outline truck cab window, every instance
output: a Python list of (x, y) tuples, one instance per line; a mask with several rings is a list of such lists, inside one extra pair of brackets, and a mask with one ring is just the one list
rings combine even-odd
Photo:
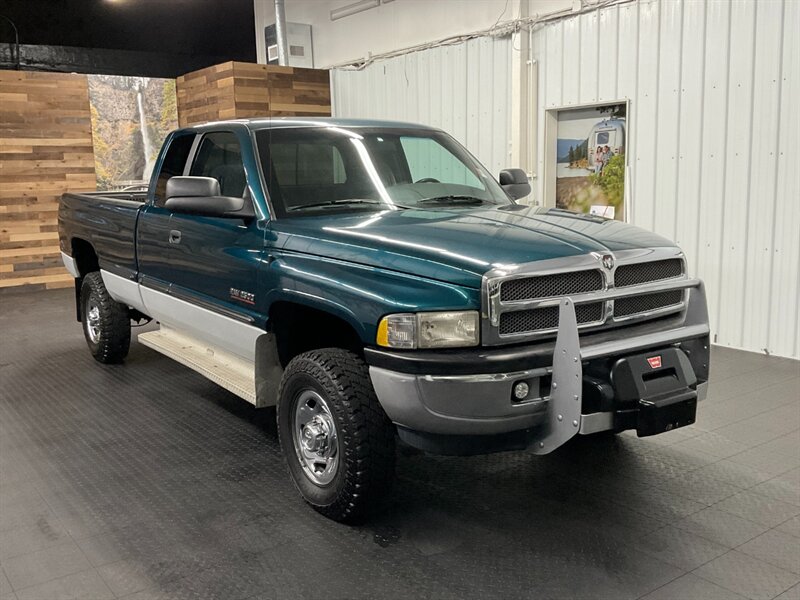
[(165, 195), (167, 182), (171, 177), (182, 175), (195, 137), (193, 134), (175, 137), (171, 142), (166, 152), (156, 184), (154, 194), (154, 202), (156, 206), (163, 206), (166, 200)]
[(190, 172), (192, 176), (212, 177), (220, 182), (220, 195), (232, 197), (243, 197), (247, 182), (243, 164), (240, 145), (234, 133), (230, 132), (216, 132), (205, 135), (202, 140)]

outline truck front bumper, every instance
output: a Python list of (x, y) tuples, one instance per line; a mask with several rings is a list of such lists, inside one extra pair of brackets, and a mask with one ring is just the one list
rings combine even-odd
[[(645, 403), (678, 400), (678, 392), (695, 402), (706, 396), (709, 364), (709, 329), (704, 288), (700, 281), (690, 291), (686, 309), (679, 315), (579, 337), (573, 304), (567, 297), (561, 301), (558, 333), (555, 341), (513, 348), (484, 348), (451, 352), (403, 353), (367, 348), (366, 356), (374, 389), (381, 405), (406, 442), (426, 450), (448, 454), (466, 454), (525, 448), (537, 453), (548, 453), (578, 434), (637, 428), (637, 416)], [(682, 385), (657, 394), (641, 389), (623, 389), (621, 381), (612, 382), (614, 369), (623, 359), (641, 365), (644, 355), (670, 355)], [(514, 396), (515, 386), (522, 381), (528, 385), (528, 396), (521, 400)], [(622, 366), (617, 368), (617, 380), (621, 379)]]

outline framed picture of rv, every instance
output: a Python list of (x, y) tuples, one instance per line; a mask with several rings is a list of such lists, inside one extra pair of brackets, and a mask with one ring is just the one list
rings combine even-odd
[(627, 220), (626, 185), (628, 166), (626, 153), (628, 129), (628, 101), (614, 102), (548, 110), (546, 118), (545, 193), (546, 205), (618, 220)]

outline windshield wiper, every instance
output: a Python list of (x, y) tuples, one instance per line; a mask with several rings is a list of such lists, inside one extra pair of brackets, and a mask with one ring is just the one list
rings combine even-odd
[(418, 204), (462, 204), (466, 205), (483, 204), (485, 200), (473, 196), (465, 195), (447, 195), (443, 196), (431, 197), (418, 201)]
[[(302, 205), (294, 206), (287, 209), (289, 211), (305, 210), (310, 208), (331, 207), (346, 205), (379, 205), (392, 206), (385, 202), (372, 199), (342, 199)], [(402, 209), (406, 207), (398, 207)]]

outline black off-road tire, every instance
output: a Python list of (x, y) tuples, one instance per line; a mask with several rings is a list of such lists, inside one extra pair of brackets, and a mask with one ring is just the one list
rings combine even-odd
[[(281, 380), (277, 413), (277, 426), (282, 450), (293, 482), (304, 499), (316, 510), (325, 516), (336, 521), (352, 523), (361, 521), (371, 508), (377, 505), (390, 488), (394, 478), (395, 466), (395, 429), (380, 405), (374, 392), (365, 362), (353, 353), (340, 349), (332, 348), (309, 351), (294, 358), (288, 365)], [(301, 392), (312, 389), (326, 401), (337, 427), (339, 460), (338, 469), (332, 481), (326, 485), (319, 485), (306, 475), (296, 451), (293, 430), (295, 407)]]
[[(113, 300), (107, 290), (99, 272), (92, 272), (84, 276), (81, 287), (81, 311), (83, 330), (87, 344), (93, 356), (98, 362), (106, 364), (121, 363), (127, 355), (130, 347), (131, 327), (128, 307)], [(93, 340), (90, 331), (90, 307), (97, 307), (98, 318), (95, 322), (97, 329), (97, 334)]]

